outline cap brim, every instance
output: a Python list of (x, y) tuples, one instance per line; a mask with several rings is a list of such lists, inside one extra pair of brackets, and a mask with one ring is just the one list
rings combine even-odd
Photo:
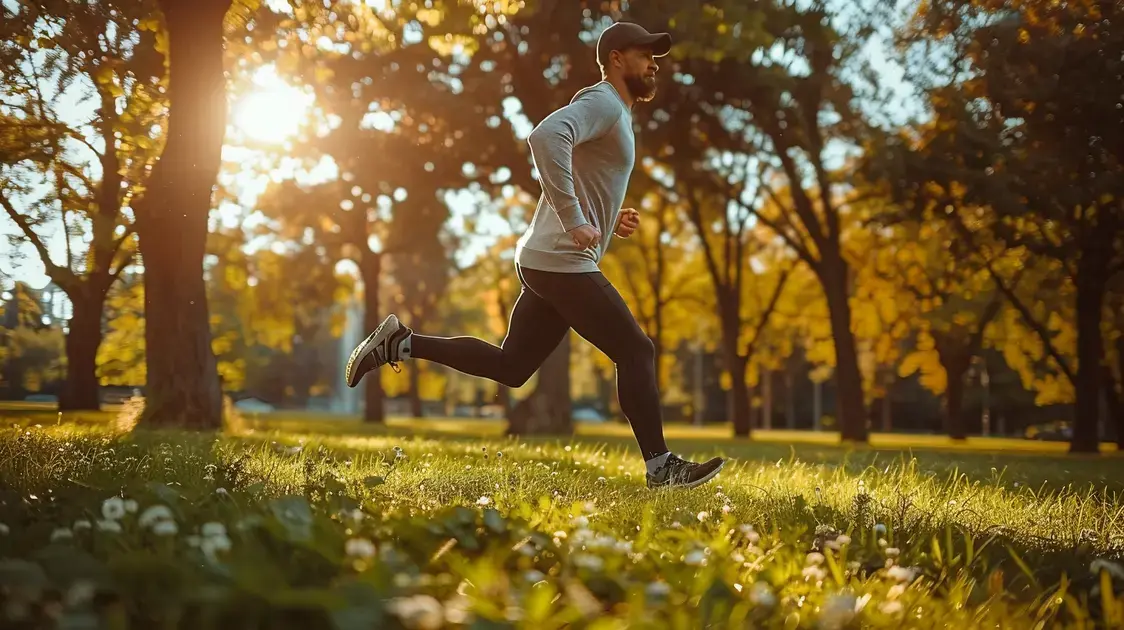
[(634, 45), (646, 47), (652, 51), (654, 57), (661, 57), (667, 55), (670, 51), (672, 43), (671, 37), (669, 33), (656, 33), (639, 39), (634, 42)]

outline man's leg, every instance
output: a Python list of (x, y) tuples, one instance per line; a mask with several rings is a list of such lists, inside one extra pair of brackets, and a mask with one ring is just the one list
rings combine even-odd
[(723, 463), (719, 459), (700, 465), (680, 460), (669, 453), (663, 434), (662, 412), (658, 388), (653, 344), (640, 327), (622, 297), (601, 273), (570, 274), (523, 270), (527, 288), (549, 303), (576, 332), (607, 355), (617, 365), (618, 395), (622, 411), (629, 421), (651, 475), (667, 477), (661, 470), (667, 464), (673, 465), (679, 478), (670, 480), (669, 485), (697, 485), (714, 476)]
[(413, 357), (438, 363), (470, 375), (485, 378), (513, 388), (522, 386), (558, 346), (570, 328), (550, 304), (524, 287), (514, 305), (510, 315), (507, 334), (499, 347), (474, 337), (436, 337), (413, 334), (410, 341)]

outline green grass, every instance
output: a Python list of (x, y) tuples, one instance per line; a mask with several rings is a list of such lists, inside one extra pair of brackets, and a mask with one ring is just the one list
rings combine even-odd
[[(778, 434), (750, 444), (675, 427), (671, 447), (687, 455), (724, 454), (736, 458), (714, 483), (691, 491), (648, 491), (634, 445), (620, 427), (591, 428), (573, 440), (505, 440), (492, 424), (395, 420), (386, 428), (304, 419), (251, 423), (236, 435), (201, 435), (167, 432), (115, 433), (103, 419), (36, 426), (7, 415), (0, 441), (0, 605), (6, 628), (22, 613), (27, 627), (50, 627), (53, 618), (75, 627), (100, 619), (106, 628), (347, 628), (516, 627), (658, 628), (739, 627), (816, 628), (871, 626), (1032, 628), (1124, 623), (1124, 502), (1119, 494), (1121, 457), (1069, 458), (1038, 444), (1039, 452), (1004, 453), (976, 443), (954, 445), (923, 439), (851, 450), (809, 438), (790, 445)], [(157, 526), (150, 522), (157, 506), (167, 506), (170, 520)]]

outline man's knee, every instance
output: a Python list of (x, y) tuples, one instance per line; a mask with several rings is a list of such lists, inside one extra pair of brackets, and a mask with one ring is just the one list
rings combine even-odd
[(655, 347), (652, 339), (646, 335), (642, 335), (635, 341), (635, 353), (638, 358), (647, 361), (654, 361), (655, 357)]
[(503, 372), (498, 380), (502, 384), (510, 388), (519, 388), (526, 384), (537, 368), (537, 366), (517, 365), (509, 365)]
[(653, 341), (647, 335), (637, 330), (637, 332), (619, 340), (616, 350), (610, 357), (616, 364), (628, 363), (641, 364), (654, 362), (655, 356), (655, 347)]

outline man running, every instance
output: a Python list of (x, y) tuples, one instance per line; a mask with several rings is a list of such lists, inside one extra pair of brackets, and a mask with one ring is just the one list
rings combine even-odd
[(394, 367), (407, 358), (424, 359), (516, 388), (524, 384), (572, 329), (615, 361), (620, 405), (633, 430), (646, 463), (648, 487), (694, 487), (714, 478), (725, 462), (719, 457), (700, 464), (686, 461), (669, 452), (665, 442), (653, 344), (640, 327), (623, 299), (597, 266), (613, 235), (629, 237), (639, 226), (639, 212), (621, 208), (636, 155), (631, 112), (633, 103), (651, 101), (656, 91), (657, 58), (668, 54), (672, 42), (668, 33), (651, 34), (639, 25), (622, 21), (607, 28), (598, 39), (596, 54), (603, 80), (578, 92), (569, 104), (547, 116), (527, 138), (543, 190), (530, 225), (516, 246), (516, 270), (523, 286), (510, 315), (508, 332), (500, 347), (469, 337), (444, 338), (418, 335), (391, 314), (352, 353), (346, 368), (347, 385), (354, 388), (365, 374), (388, 363)]

